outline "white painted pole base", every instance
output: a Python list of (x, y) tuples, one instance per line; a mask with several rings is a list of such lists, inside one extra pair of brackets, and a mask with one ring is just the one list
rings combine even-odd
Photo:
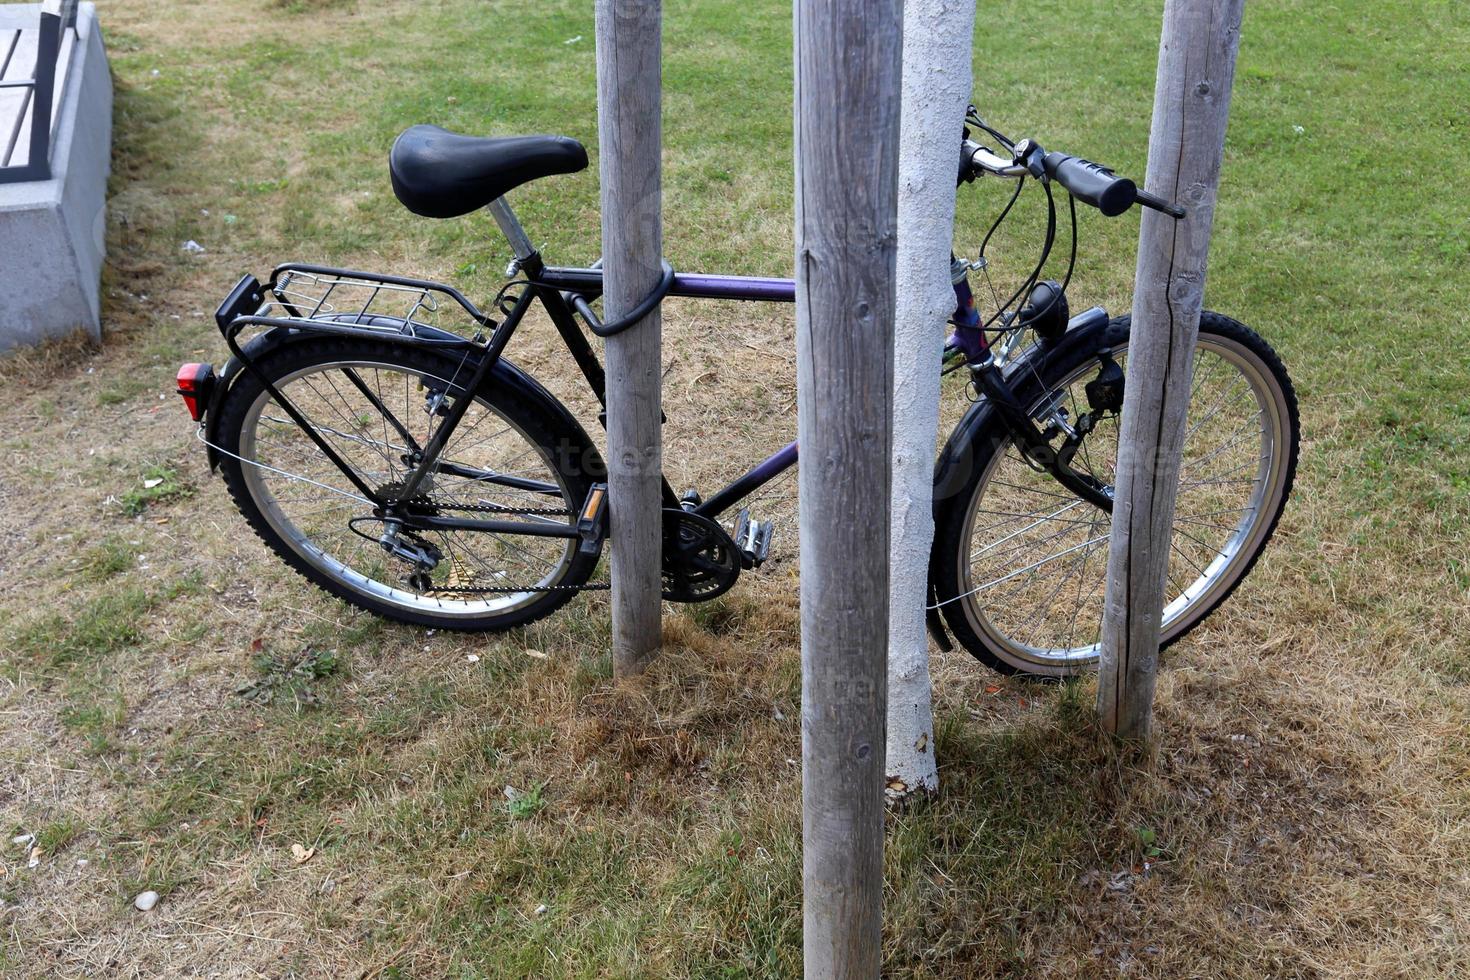
[(940, 393), (938, 365), (942, 354), (946, 323), (956, 304), (950, 277), (956, 190), (957, 152), (971, 86), (971, 49), (975, 0), (908, 0), (905, 7), (898, 206), (897, 305), (894, 336), (893, 451), (886, 792), (890, 800), (938, 788), (934, 743), (928, 637), (924, 619), (930, 549), (933, 535), (932, 488)]

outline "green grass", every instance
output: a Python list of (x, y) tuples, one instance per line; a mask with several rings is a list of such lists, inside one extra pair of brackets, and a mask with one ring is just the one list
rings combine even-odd
[(261, 704), (287, 704), (297, 710), (316, 705), (319, 701), (320, 682), (339, 673), (343, 665), (337, 651), (308, 648), (293, 654), (279, 654), (259, 653), (255, 659), (256, 669), (260, 676), (237, 689), (236, 693), (246, 699)]
[(153, 465), (146, 468), (143, 472), (138, 486), (131, 487), (122, 493), (119, 499), (125, 514), (132, 517), (140, 516), (152, 505), (185, 498), (193, 494), (193, 489), (181, 483), (177, 471), (170, 467)]
[(114, 577), (131, 569), (135, 566), (137, 555), (136, 547), (119, 535), (110, 535), (99, 544), (87, 550), (83, 557), (82, 571), (85, 578), (90, 581), (103, 581)]
[(67, 613), (55, 612), (47, 614), (15, 631), (12, 636), (13, 649), (53, 666), (102, 657), (137, 643), (144, 637), (141, 619), (152, 607), (155, 601), (143, 588), (123, 587), (91, 594), (79, 608)]
[[(553, 619), (500, 637), (459, 637), (389, 625), (318, 595), (258, 547), (206, 467), (170, 387), (178, 361), (224, 358), (209, 313), (237, 276), (291, 258), (450, 278), (476, 298), (492, 296), (509, 253), (481, 217), (431, 222), (408, 215), (388, 191), (383, 159), (398, 130), (421, 121), (475, 133), (564, 132), (588, 144), (593, 167), (516, 190), (511, 198), (532, 236), (555, 262), (590, 262), (599, 250), (593, 7), (585, 2), (450, 4), (252, 0), (173, 6), (118, 0), (101, 12), (117, 84), (104, 348), (51, 350), (0, 363), (8, 399), (0, 408), (0, 542), (9, 560), (0, 579), (6, 820), (67, 856), (33, 872), (6, 858), (0, 972), (18, 976), (97, 972), (88, 952), (104, 937), (143, 972), (199, 973), (171, 936), (137, 927), (131, 896), (152, 887), (192, 917), (263, 937), (214, 934), (210, 959), (271, 975), (772, 977), (796, 975), (801, 958), (798, 623), (789, 566), (767, 567), (720, 601), (668, 615), (669, 648), (642, 685), (612, 685), (607, 601), (583, 598)], [(1000, 680), (957, 657), (936, 658), (940, 794), (889, 813), (885, 875), (885, 976), (1454, 976), (1470, 965), (1463, 926), (1470, 718), (1470, 570), (1460, 546), (1470, 528), (1470, 370), (1464, 357), (1470, 205), (1463, 195), (1470, 25), (1462, 5), (1430, 0), (1321, 4), (1248, 5), (1209, 275), (1208, 303), (1258, 328), (1282, 352), (1301, 394), (1306, 441), (1296, 499), (1254, 580), (1199, 634), (1172, 650), (1161, 680), (1156, 755), (1137, 769), (1098, 745), (1087, 683), (1037, 688)], [(774, 0), (703, 0), (665, 7), (665, 242), (680, 269), (782, 276), (792, 268), (790, 5)], [(1000, 128), (1143, 175), (1160, 6), (1039, 2), (984, 8), (976, 35), (976, 104)], [(665, 323), (671, 464), (706, 486), (722, 461), (789, 438), (789, 367), (765, 356), (751, 383), (737, 380), (745, 345), (789, 351), (789, 311), (671, 304)], [(1072, 305), (1128, 309), (1138, 222), (1084, 213)], [(1029, 272), (1041, 216), (1030, 199), (992, 249), (997, 280)], [(987, 180), (961, 189), (956, 246), (971, 255), (1008, 188)], [(539, 323), (510, 352), (560, 394), (572, 388)], [(73, 856), (92, 859), (79, 884), (62, 875)], [(290, 845), (316, 849), (297, 866)]]

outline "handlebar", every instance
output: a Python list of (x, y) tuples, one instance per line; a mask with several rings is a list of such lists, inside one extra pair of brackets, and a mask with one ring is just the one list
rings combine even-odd
[(1045, 154), (1043, 166), (1047, 176), (1063, 186), (1080, 202), (1091, 205), (1110, 218), (1127, 211), (1137, 201), (1137, 187), (1131, 179), (1119, 177), (1107, 168), (1087, 160), (1054, 151)]
[(1055, 181), (1070, 192), (1077, 200), (1096, 208), (1108, 217), (1120, 216), (1136, 203), (1180, 219), (1187, 215), (1184, 209), (1162, 198), (1139, 189), (1131, 179), (1120, 177), (1108, 168), (1096, 163), (1056, 151), (1047, 152), (1032, 140), (1023, 140), (1016, 144), (1008, 159), (967, 137), (962, 144), (959, 180), (969, 180), (982, 173), (1014, 178), (1030, 175)]

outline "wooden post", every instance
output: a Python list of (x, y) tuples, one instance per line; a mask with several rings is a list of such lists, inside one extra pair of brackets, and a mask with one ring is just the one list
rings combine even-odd
[(902, 0), (795, 0), (796, 262), (802, 645), (804, 959), (806, 978), (878, 977), (881, 960), (882, 861), (893, 323), (895, 308), (896, 215)]
[(1166, 0), (1145, 189), (1183, 205), (1189, 216), (1179, 221), (1151, 210), (1143, 211), (1112, 526), (1103, 624), (1098, 709), (1104, 729), (1124, 739), (1144, 739), (1148, 735), (1158, 659), (1161, 618), (1195, 348), (1244, 0)]
[[(596, 31), (605, 318), (612, 321), (632, 310), (658, 285), (662, 253), (661, 200), (661, 0), (596, 0)], [(661, 643), (662, 461), (661, 430), (661, 318), (656, 309), (638, 325), (606, 341), (608, 471), (610, 496), (613, 653), (614, 676), (622, 678), (640, 672)]]
[(886, 757), (886, 789), (890, 799), (937, 789), (928, 634), (924, 618), (933, 527), (933, 476), (939, 412), (940, 376), (935, 366), (941, 361), (947, 321), (956, 308), (950, 270), (956, 200), (957, 153), (972, 84), (971, 57), (975, 3), (971, 0), (908, 0), (904, 9), (901, 136), (899, 146), (897, 293), (894, 347), (891, 568)]

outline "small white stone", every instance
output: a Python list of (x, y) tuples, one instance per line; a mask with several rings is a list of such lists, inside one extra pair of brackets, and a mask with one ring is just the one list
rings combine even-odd
[(82, 868), (87, 867), (89, 863), (88, 859), (81, 858), (76, 861), (77, 867)]
[(544, 915), (548, 911), (548, 907), (544, 904), (540, 904), (535, 909), (533, 913), (534, 915), (539, 916)]
[(181, 250), (190, 253), (204, 253), (206, 249), (195, 240), (189, 239), (181, 245)]
[(152, 910), (157, 904), (160, 897), (158, 893), (152, 890), (148, 890), (138, 895), (135, 899), (133, 905), (140, 911), (146, 912)]
[(478, 663), (480, 659), (478, 655), (472, 654), (468, 654), (466, 657), (467, 662), (472, 663), (470, 664)]

